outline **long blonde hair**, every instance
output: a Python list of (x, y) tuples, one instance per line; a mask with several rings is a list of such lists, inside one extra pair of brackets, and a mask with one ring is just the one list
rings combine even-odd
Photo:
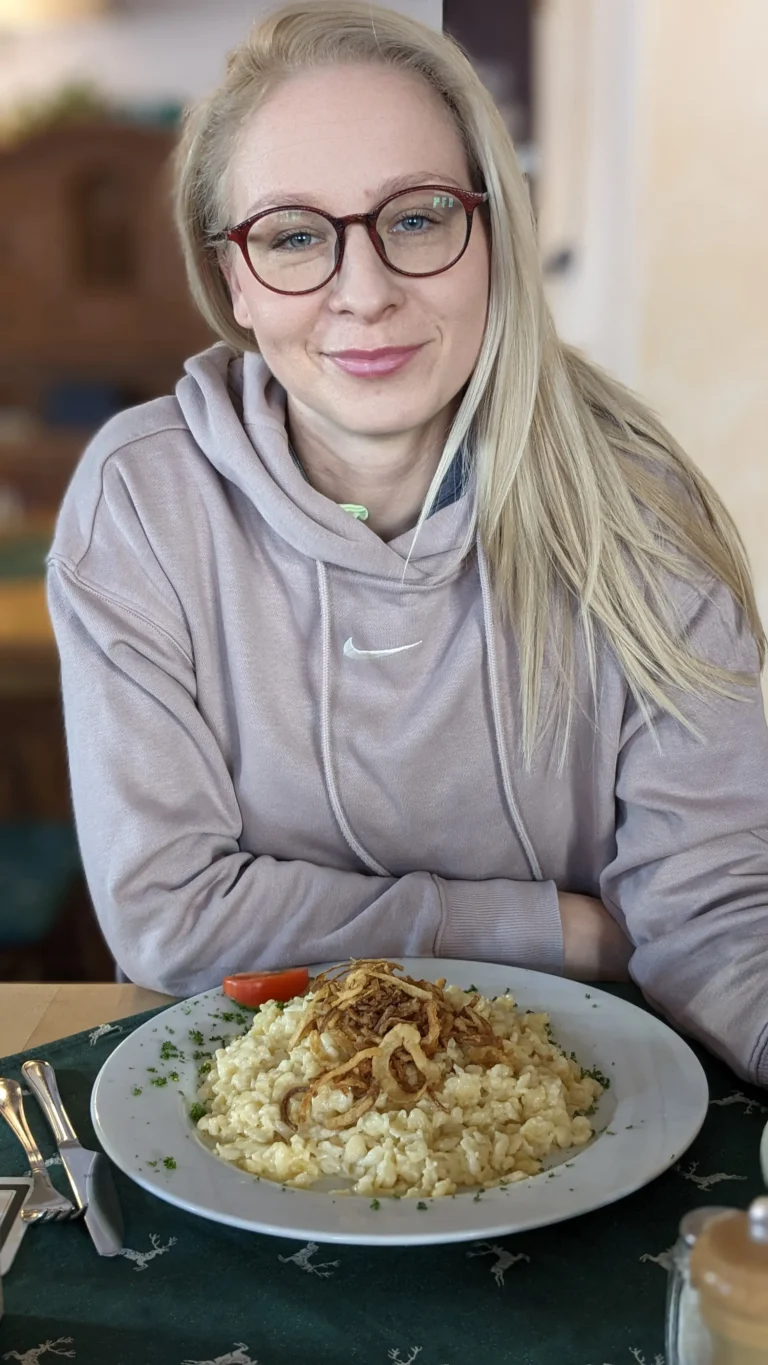
[(457, 450), (468, 450), (474, 472), (472, 529), (484, 545), (500, 610), (514, 625), (521, 663), (524, 752), (530, 765), (536, 745), (554, 720), (566, 749), (574, 700), (574, 633), (580, 630), (593, 688), (597, 687), (599, 638), (608, 645), (646, 716), (658, 707), (688, 724), (681, 701), (686, 694), (740, 695), (742, 685), (756, 681), (693, 655), (671, 605), (670, 579), (695, 585), (718, 580), (727, 585), (757, 642), (761, 667), (766, 647), (744, 549), (735, 525), (713, 488), (638, 398), (558, 339), (545, 301), (529, 195), (506, 126), (468, 59), (453, 40), (395, 12), (358, 0), (295, 0), (259, 23), (231, 57), (223, 84), (188, 114), (175, 163), (175, 211), (192, 293), (204, 317), (221, 337), (240, 350), (257, 350), (255, 337), (234, 321), (228, 287), (210, 240), (231, 222), (229, 171), (242, 127), (278, 81), (295, 72), (319, 66), (374, 62), (421, 74), (450, 108), (467, 152), (473, 185), (488, 190), (491, 249), (490, 303), (484, 340), (427, 497), (423, 519)]

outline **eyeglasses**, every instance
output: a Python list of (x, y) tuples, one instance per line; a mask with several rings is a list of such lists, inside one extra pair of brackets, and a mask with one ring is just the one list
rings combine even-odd
[(399, 275), (422, 277), (440, 274), (456, 264), (468, 247), (475, 210), (489, 199), (488, 194), (464, 191), (445, 185), (425, 185), (391, 194), (369, 213), (336, 218), (311, 206), (282, 206), (261, 211), (211, 239), (211, 245), (230, 240), (239, 247), (252, 274), (267, 288), (280, 294), (306, 294), (322, 288), (338, 273), (343, 259), (347, 228), (354, 224), (363, 224), (382, 262)]

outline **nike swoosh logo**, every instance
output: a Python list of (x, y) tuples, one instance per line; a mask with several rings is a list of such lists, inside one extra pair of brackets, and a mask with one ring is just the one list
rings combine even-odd
[(351, 636), (345, 643), (343, 647), (344, 656), (348, 658), (361, 658), (384, 657), (395, 655), (411, 650), (421, 645), (423, 641), (419, 641), (393, 648), (374, 650), (360, 650), (354, 644)]

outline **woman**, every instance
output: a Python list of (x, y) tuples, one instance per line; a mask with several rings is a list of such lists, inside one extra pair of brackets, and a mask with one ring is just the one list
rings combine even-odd
[(468, 62), (448, 38), (367, 3), (296, 3), (261, 24), (231, 59), (223, 86), (190, 114), (177, 159), (177, 218), (196, 301), (223, 341), (190, 361), (174, 395), (118, 416), (91, 443), (65, 500), (50, 560), (50, 603), (60, 648), (75, 811), (92, 896), (114, 957), (136, 982), (181, 995), (215, 985), (225, 972), (365, 955), (442, 955), (500, 961), (589, 979), (632, 975), (650, 999), (749, 1078), (768, 1082), (768, 792), (768, 743), (757, 677), (764, 643), (740, 540), (716, 495), (637, 400), (557, 341), (544, 304), (527, 192), (504, 126)]

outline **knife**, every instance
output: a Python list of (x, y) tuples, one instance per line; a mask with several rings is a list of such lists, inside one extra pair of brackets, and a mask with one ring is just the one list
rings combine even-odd
[(84, 1211), (84, 1220), (96, 1249), (101, 1256), (116, 1256), (122, 1251), (124, 1227), (122, 1215), (107, 1158), (103, 1154), (84, 1149), (80, 1144), (61, 1100), (54, 1069), (48, 1062), (32, 1060), (23, 1064), (22, 1071), (51, 1128), (78, 1207)]

